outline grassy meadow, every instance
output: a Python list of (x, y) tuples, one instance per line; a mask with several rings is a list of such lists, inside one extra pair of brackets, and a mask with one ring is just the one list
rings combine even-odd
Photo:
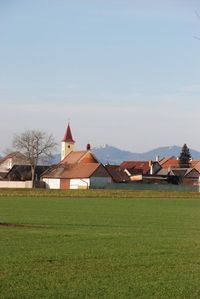
[(129, 191), (101, 191), (97, 190), (79, 191), (24, 190), (0, 190), (0, 299), (53, 298), (153, 298), (200, 298), (200, 195), (196, 193), (180, 193)]

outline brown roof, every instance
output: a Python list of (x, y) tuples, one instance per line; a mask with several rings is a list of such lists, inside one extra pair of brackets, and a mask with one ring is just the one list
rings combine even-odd
[(86, 163), (84, 164), (61, 164), (54, 166), (42, 175), (43, 178), (57, 178), (66, 179), (87, 178), (91, 177), (94, 172), (98, 169), (101, 164), (99, 163)]
[[(180, 163), (179, 159), (174, 158), (176, 157), (170, 156), (172, 157), (166, 157), (160, 160), (159, 163), (161, 166), (161, 167), (165, 169), (170, 168), (178, 168), (180, 167)], [(200, 173), (200, 160), (193, 160), (189, 163), (190, 168), (194, 168), (195, 167)]]
[(172, 158), (168, 159), (166, 158), (161, 161), (159, 161), (159, 163), (161, 166), (161, 167), (166, 169), (169, 168), (179, 168), (180, 166), (180, 161), (176, 159), (170, 159)]
[(107, 164), (109, 165), (105, 165), (105, 167), (108, 172), (112, 178), (114, 182), (119, 183), (126, 182), (130, 181), (129, 177), (124, 171), (124, 169), (121, 169), (119, 165), (111, 165)]
[[(195, 163), (194, 167), (200, 174), (200, 161), (195, 161), (198, 163)], [(192, 160), (192, 162), (193, 162), (193, 161)]]
[(143, 174), (147, 174), (150, 170), (150, 162), (152, 161), (125, 161), (121, 163), (120, 168), (122, 169), (126, 169), (130, 171), (132, 175), (133, 174), (139, 173)]
[(159, 163), (161, 166), (167, 162), (173, 160), (173, 161), (177, 161), (177, 158), (173, 156), (169, 156), (165, 157), (160, 160), (159, 159)]
[(62, 164), (70, 164), (83, 162), (84, 163), (99, 163), (99, 162), (92, 152), (87, 150), (85, 151), (72, 151), (59, 163)]
[(61, 164), (70, 164), (79, 162), (87, 152), (88, 151), (71, 151), (61, 162)]
[(70, 152), (60, 163), (62, 164), (69, 163), (67, 164), (78, 163), (80, 161), (87, 152), (88, 151), (74, 151)]

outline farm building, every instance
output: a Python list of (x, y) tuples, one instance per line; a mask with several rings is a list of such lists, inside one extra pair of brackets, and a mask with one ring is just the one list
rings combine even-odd
[(105, 184), (111, 183), (112, 179), (102, 164), (98, 163), (86, 163), (82, 162), (78, 163), (68, 164), (61, 163), (51, 168), (41, 176), (46, 185), (46, 188), (55, 189), (87, 189), (91, 187), (95, 187), (101, 186)]
[(151, 161), (125, 161), (121, 163), (120, 168), (124, 170), (130, 177), (136, 175), (153, 175), (161, 169), (161, 168), (160, 164), (157, 161), (155, 162)]
[(87, 189), (95, 186), (99, 187), (112, 182), (112, 179), (110, 175), (103, 165), (101, 164), (90, 150), (90, 144), (87, 145), (87, 150), (83, 151), (74, 151), (74, 141), (72, 136), (70, 127), (68, 124), (67, 130), (61, 143), (61, 162), (51, 167), (45, 172), (41, 175), (41, 180), (45, 182), (46, 188), (55, 189)]
[(118, 165), (112, 165), (108, 164), (106, 165), (105, 166), (105, 167), (108, 172), (112, 178), (113, 182), (116, 183), (126, 183), (130, 182), (130, 179), (128, 174)]
[(0, 159), (0, 178), (3, 179), (12, 168), (13, 166), (17, 164), (18, 165), (28, 165), (30, 164), (25, 156), (19, 152), (14, 152), (10, 153), (3, 158)]
[[(14, 165), (11, 169), (6, 175), (4, 179), (4, 180), (11, 181), (31, 181), (32, 179), (32, 175), (31, 166), (29, 165)], [(46, 171), (49, 167), (50, 166), (41, 165), (37, 165), (35, 169), (35, 180), (38, 181), (43, 172)]]

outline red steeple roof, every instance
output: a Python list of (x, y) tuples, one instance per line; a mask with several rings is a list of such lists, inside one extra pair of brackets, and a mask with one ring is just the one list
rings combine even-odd
[(73, 139), (70, 127), (69, 123), (65, 134), (62, 141), (64, 142), (68, 142), (75, 143), (75, 141)]

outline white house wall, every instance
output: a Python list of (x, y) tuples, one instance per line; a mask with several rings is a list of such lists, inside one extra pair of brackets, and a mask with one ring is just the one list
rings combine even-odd
[[(70, 179), (70, 183), (69, 188), (72, 189), (89, 189), (91, 185), (95, 186), (96, 185), (104, 185), (112, 182), (112, 181), (111, 177), (90, 177), (92, 178), (74, 179)], [(45, 181), (46, 187), (46, 188), (51, 189), (60, 189), (60, 179), (57, 179), (43, 178), (44, 183)]]
[(32, 181), (0, 181), (0, 188), (32, 188)]
[(44, 183), (45, 182), (47, 190), (48, 189), (60, 189), (60, 179), (59, 179), (43, 178)]
[(85, 178), (81, 179), (71, 179), (70, 182), (70, 189), (88, 189), (90, 186), (90, 179), (88, 178)]
[(10, 158), (8, 159), (2, 163), (1, 162), (0, 168), (0, 172), (8, 172), (12, 167), (12, 159)]

